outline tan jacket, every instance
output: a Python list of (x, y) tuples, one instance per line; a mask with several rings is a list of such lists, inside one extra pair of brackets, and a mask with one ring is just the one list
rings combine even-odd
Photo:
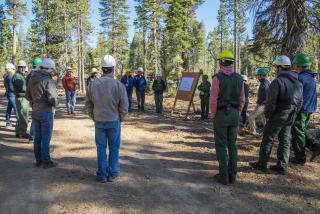
[(109, 122), (113, 121), (122, 120), (128, 112), (128, 100), (126, 90), (124, 85), (119, 81), (109, 77), (105, 76), (91, 82), (89, 86), (88, 85), (87, 98), (86, 105), (89, 111), (89, 115), (94, 121), (105, 122)]

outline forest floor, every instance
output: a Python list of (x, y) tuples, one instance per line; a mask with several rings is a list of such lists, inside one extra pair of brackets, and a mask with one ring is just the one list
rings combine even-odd
[[(102, 184), (95, 181), (95, 173), (97, 166), (93, 123), (86, 115), (83, 98), (79, 97), (75, 116), (68, 116), (62, 103), (58, 109), (55, 120), (53, 137), (51, 145), (52, 157), (58, 164), (56, 168), (46, 169), (34, 167), (33, 146), (26, 141), (15, 138), (14, 127), (8, 129), (4, 128), (5, 99), (1, 99), (0, 156), (0, 213), (51, 213), (56, 214), (68, 213), (211, 213), (320, 213), (320, 163), (308, 163), (304, 166), (298, 166), (290, 165), (288, 176), (283, 176), (272, 173), (261, 173), (251, 170), (248, 166), (248, 162), (257, 159), (260, 141), (250, 136), (244, 137), (239, 136), (238, 142), (239, 154), (239, 170), (237, 183), (229, 186), (220, 185), (213, 180), (213, 176), (219, 171), (215, 153), (212, 125), (210, 121), (200, 121), (194, 118), (187, 120), (169, 114), (170, 105), (166, 103), (167, 111), (164, 116), (159, 116), (154, 113), (153, 105), (149, 102), (146, 113), (141, 114), (134, 111), (122, 125), (121, 168), (121, 176), (116, 182)], [(275, 148), (270, 162), (275, 163)], [(313, 128), (319, 129), (319, 124), (314, 123)], [(153, 101), (152, 97), (148, 97), (149, 101)]]

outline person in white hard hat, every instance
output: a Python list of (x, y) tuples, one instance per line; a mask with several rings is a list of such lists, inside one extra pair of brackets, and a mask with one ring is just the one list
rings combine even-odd
[(31, 104), (33, 110), (32, 115), (33, 130), (35, 134), (34, 143), (34, 153), (37, 167), (50, 168), (56, 165), (51, 159), (50, 154), (50, 143), (52, 135), (53, 129), (53, 125), (55, 110), (58, 104), (58, 97), (57, 92), (56, 85), (52, 77), (56, 75), (55, 65), (54, 61), (48, 58), (44, 58), (39, 65), (39, 70), (35, 70), (30, 78), (29, 83), (27, 89), (27, 97)]
[(265, 116), (268, 120), (264, 129), (262, 142), (260, 147), (259, 160), (256, 162), (251, 162), (249, 163), (252, 168), (258, 170), (266, 171), (273, 145), (276, 138), (279, 140), (279, 144), (277, 154), (277, 164), (270, 166), (270, 170), (271, 170), (283, 175), (287, 173), (290, 152), (291, 136), (291, 129), (296, 117), (302, 106), (303, 96), (303, 88), (302, 84), (298, 79), (298, 74), (291, 70), (291, 60), (286, 56), (278, 56), (273, 64), (276, 68), (277, 72), (277, 77), (270, 85), (265, 106)]
[(70, 114), (75, 114), (76, 98), (76, 88), (77, 86), (76, 79), (72, 74), (72, 69), (71, 67), (67, 67), (66, 70), (66, 75), (64, 76), (62, 80), (63, 88), (65, 89), (66, 97), (66, 105), (67, 113)]
[(147, 82), (145, 77), (143, 74), (144, 71), (142, 67), (139, 67), (137, 70), (137, 74), (134, 78), (134, 86), (136, 89), (136, 93), (138, 105), (138, 111), (144, 112), (145, 102), (145, 95), (147, 88)]
[(248, 120), (247, 113), (249, 102), (249, 94), (250, 88), (248, 82), (248, 77), (246, 75), (242, 75), (242, 76), (244, 83), (245, 100), (245, 104), (241, 113), (241, 126), (244, 127), (247, 125)]
[(13, 64), (9, 63), (5, 65), (6, 75), (4, 79), (4, 83), (6, 91), (6, 93), (5, 94), (8, 100), (8, 103), (6, 111), (6, 126), (7, 128), (10, 127), (11, 123), (11, 114), (13, 108), (15, 115), (17, 121), (19, 117), (18, 112), (16, 107), (14, 90), (13, 85), (12, 78), (15, 73), (15, 67)]
[(87, 80), (86, 82), (87, 86), (88, 87), (91, 82), (98, 78), (99, 73), (98, 69), (94, 68), (93, 68), (90, 73), (90, 75)]
[[(86, 105), (88, 109), (89, 115), (93, 120), (95, 124), (95, 140), (97, 149), (98, 169), (96, 174), (98, 182), (113, 182), (120, 174), (119, 154), (121, 130), (121, 123), (128, 111), (128, 101), (125, 86), (119, 81), (114, 79), (116, 63), (115, 59), (110, 55), (106, 55), (102, 60), (102, 70), (103, 74), (102, 77), (92, 82), (88, 87)], [(106, 155), (106, 150), (109, 146), (109, 156)]]
[(26, 98), (25, 95), (27, 86), (26, 82), (27, 70), (27, 65), (25, 61), (20, 60), (17, 67), (18, 67), (18, 72), (16, 72), (12, 79), (14, 91), (16, 98), (15, 100), (16, 102), (19, 118), (16, 125), (16, 137), (21, 138), (32, 140), (31, 136), (27, 132), (29, 117), (29, 102)]

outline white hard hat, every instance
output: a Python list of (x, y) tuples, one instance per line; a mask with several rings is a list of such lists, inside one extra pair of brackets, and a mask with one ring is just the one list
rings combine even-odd
[(92, 74), (97, 73), (99, 72), (97, 68), (93, 68), (90, 73)]
[(143, 68), (141, 67), (140, 67), (136, 70), (139, 72), (144, 72)]
[(20, 67), (27, 67), (27, 63), (25, 61), (21, 60), (19, 61), (17, 66)]
[(291, 60), (289, 59), (290, 58), (284, 55), (280, 55), (282, 56), (277, 56), (274, 62), (273, 63), (274, 66), (291, 66)]
[(72, 67), (68, 66), (69, 67), (66, 67), (67, 72), (68, 71), (72, 71), (73, 70)]
[(249, 78), (245, 75), (241, 75), (244, 81), (247, 81), (248, 79)]
[(114, 67), (116, 66), (116, 62), (113, 56), (109, 55), (105, 55), (102, 60), (102, 67), (109, 68)]
[(5, 66), (6, 71), (7, 70), (11, 69), (15, 70), (15, 66), (11, 63), (7, 63)]
[(49, 58), (46, 58), (42, 59), (42, 61), (39, 65), (39, 67), (45, 68), (47, 69), (51, 69), (55, 70), (55, 64), (53, 60)]

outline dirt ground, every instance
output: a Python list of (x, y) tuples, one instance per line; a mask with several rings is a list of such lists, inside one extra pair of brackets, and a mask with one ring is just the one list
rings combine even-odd
[[(14, 138), (14, 127), (5, 130), (4, 116), (6, 103), (5, 99), (1, 99), (0, 158), (0, 213), (51, 213), (55, 214), (72, 213), (184, 213), (320, 213), (320, 163), (308, 163), (304, 166), (290, 166), (288, 177), (269, 173), (265, 174), (252, 171), (248, 166), (248, 162), (256, 160), (259, 148), (259, 140), (249, 137), (244, 138), (239, 136), (238, 144), (239, 150), (239, 171), (237, 184), (230, 186), (224, 186), (214, 182), (213, 177), (218, 171), (215, 152), (212, 126), (210, 121), (203, 122), (195, 119), (187, 120), (181, 119), (177, 116), (170, 116), (167, 111), (165, 116), (158, 116), (153, 113), (153, 105), (148, 105), (146, 114), (132, 113), (122, 125), (121, 170), (121, 177), (117, 182), (101, 184), (95, 181), (95, 172), (97, 165), (93, 123), (86, 115), (83, 99), (79, 98), (76, 116), (68, 116), (64, 110), (63, 100), (57, 112), (55, 121), (53, 138), (51, 144), (53, 160), (59, 164), (56, 168), (44, 169), (34, 167), (33, 146), (26, 141)], [(275, 162), (275, 152), (270, 162)], [(313, 124), (318, 129), (319, 124)], [(168, 108), (172, 105), (166, 104)]]

